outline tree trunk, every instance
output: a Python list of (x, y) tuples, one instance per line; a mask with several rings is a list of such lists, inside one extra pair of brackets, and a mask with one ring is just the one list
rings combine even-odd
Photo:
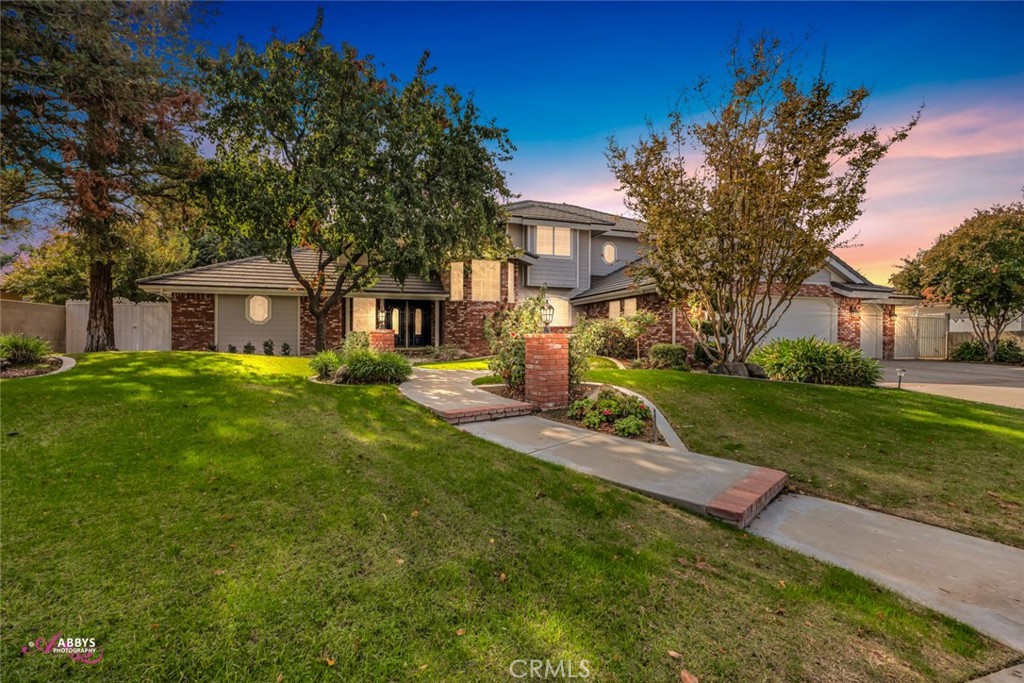
[(90, 265), (89, 309), (85, 352), (116, 351), (114, 335), (113, 308), (113, 285), (112, 264), (108, 261), (93, 260)]
[(327, 335), (328, 331), (328, 309), (323, 308), (315, 316), (315, 351), (319, 352), (328, 350), (328, 339)]
[(997, 334), (990, 340), (986, 340), (985, 345), (986, 349), (987, 363), (995, 363), (998, 351), (999, 335)]

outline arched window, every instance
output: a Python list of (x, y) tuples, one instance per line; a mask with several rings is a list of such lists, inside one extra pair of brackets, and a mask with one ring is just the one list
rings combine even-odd
[(396, 334), (400, 334), (401, 316), (401, 311), (398, 307), (394, 307), (391, 312), (391, 322), (390, 329)]
[(605, 263), (610, 265), (614, 263), (616, 259), (616, 248), (615, 243), (607, 242), (603, 245), (602, 254), (602, 258)]
[(251, 295), (245, 299), (245, 316), (248, 321), (253, 324), (260, 325), (267, 323), (271, 317), (271, 300), (269, 297), (260, 295)]
[(417, 308), (414, 313), (414, 334), (418, 336), (423, 335), (423, 312), (421, 309)]

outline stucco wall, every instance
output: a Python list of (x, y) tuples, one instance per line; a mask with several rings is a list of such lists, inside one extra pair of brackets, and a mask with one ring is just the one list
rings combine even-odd
[(19, 333), (43, 339), (49, 342), (54, 351), (64, 352), (66, 348), (66, 314), (64, 306), (28, 302), (4, 299), (0, 303), (0, 333)]

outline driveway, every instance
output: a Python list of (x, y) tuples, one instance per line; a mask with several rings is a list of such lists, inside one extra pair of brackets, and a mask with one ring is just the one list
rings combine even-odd
[(883, 386), (897, 386), (896, 368), (903, 368), (907, 371), (902, 383), (903, 389), (968, 400), (1024, 409), (1024, 367), (1018, 367), (972, 363), (957, 363), (942, 361), (910, 360), (894, 361), (882, 361), (884, 369)]

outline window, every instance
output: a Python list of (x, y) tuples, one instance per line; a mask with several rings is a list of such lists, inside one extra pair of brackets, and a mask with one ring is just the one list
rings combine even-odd
[(352, 327), (353, 331), (361, 331), (368, 332), (376, 329), (376, 299), (370, 298), (352, 298), (353, 310), (353, 314)]
[(246, 298), (245, 303), (245, 317), (251, 324), (262, 325), (268, 322), (271, 317), (271, 301), (269, 297), (260, 295), (253, 295)]
[(400, 334), (401, 324), (401, 311), (398, 307), (394, 307), (391, 311), (390, 316), (390, 323), (389, 327), (394, 334)]
[(637, 313), (637, 298), (630, 298), (623, 301), (623, 310), (622, 312), (623, 316), (631, 316)]
[(450, 300), (455, 301), (460, 301), (464, 299), (464, 266), (462, 262), (453, 262), (451, 266), (450, 291)]
[(417, 308), (414, 313), (414, 335), (419, 336), (423, 335), (423, 311), (419, 308)]
[(609, 307), (608, 316), (611, 320), (617, 318), (621, 316), (621, 310), (622, 306), (621, 301), (617, 300), (609, 301)]
[(607, 242), (603, 245), (602, 254), (602, 259), (604, 263), (610, 265), (614, 263), (616, 258), (616, 248), (614, 244), (615, 243)]
[(541, 226), (536, 226), (536, 251), (538, 255), (549, 255), (567, 257), (571, 256), (571, 230), (568, 228), (561, 228)]
[(472, 260), (472, 269), (471, 294), (473, 301), (500, 301), (500, 277), (501, 273), (500, 262), (487, 260)]

